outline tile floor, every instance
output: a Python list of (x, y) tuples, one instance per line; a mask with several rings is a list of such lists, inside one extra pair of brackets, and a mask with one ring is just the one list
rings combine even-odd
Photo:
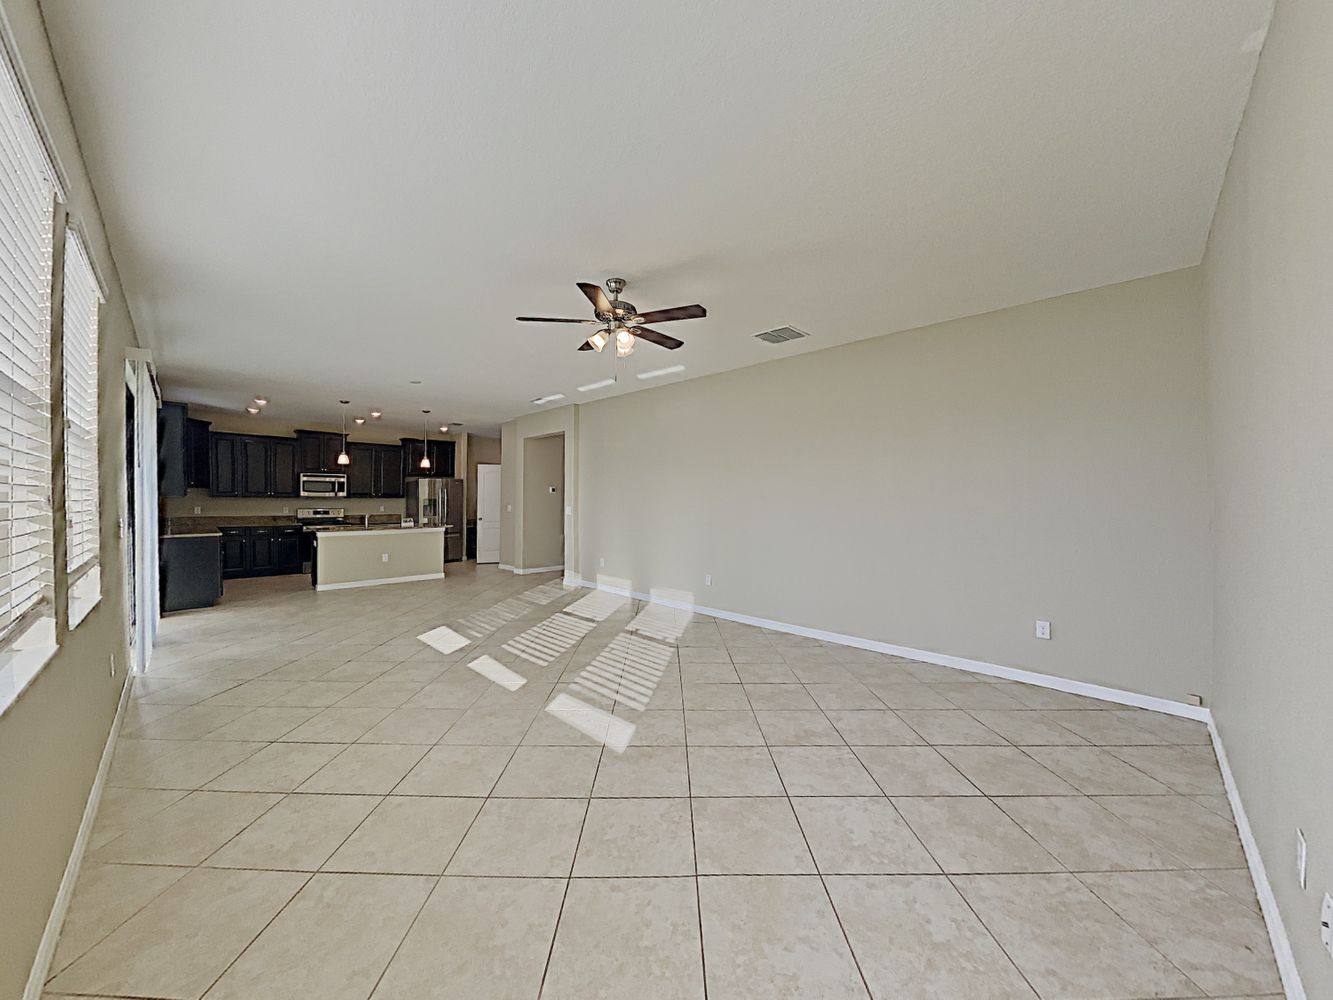
[(559, 581), (463, 565), (445, 581), (314, 595), (299, 578), (231, 582), (219, 607), (167, 618), (150, 675), (136, 683), (81, 876), (50, 975), (48, 997), (414, 999), (432, 998), (757, 998), (1145, 998), (1274, 996), (1281, 988), (1205, 728), (1197, 723), (562, 587)]

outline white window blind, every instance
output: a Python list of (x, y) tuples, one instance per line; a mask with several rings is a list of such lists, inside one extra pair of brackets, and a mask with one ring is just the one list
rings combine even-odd
[(0, 638), (48, 597), (52, 573), (52, 546), (50, 429), (50, 302), (54, 175), (35, 126), (8, 61), (0, 51)]
[(97, 451), (98, 433), (98, 314), (101, 301), (100, 285), (78, 232), (72, 228), (67, 230), (63, 268), (62, 350), (65, 428), (65, 501), (67, 566), (71, 585), (97, 565), (99, 549), (99, 501)]

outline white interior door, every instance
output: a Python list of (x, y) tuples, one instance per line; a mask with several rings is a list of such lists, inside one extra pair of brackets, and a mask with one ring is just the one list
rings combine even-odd
[(501, 466), (496, 464), (477, 464), (477, 547), (476, 562), (481, 563), (498, 563), (500, 556), (500, 518)]

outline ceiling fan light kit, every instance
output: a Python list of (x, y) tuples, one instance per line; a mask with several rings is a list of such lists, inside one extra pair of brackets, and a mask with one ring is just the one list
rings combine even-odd
[(706, 317), (707, 313), (703, 306), (696, 304), (640, 313), (636, 306), (620, 298), (627, 284), (624, 278), (607, 279), (605, 290), (596, 284), (581, 282), (576, 284), (594, 307), (594, 319), (557, 318), (520, 316), (515, 319), (521, 322), (544, 322), (592, 325), (600, 327), (579, 346), (580, 351), (591, 350), (598, 353), (614, 338), (616, 345), (616, 356), (623, 358), (632, 354), (638, 340), (643, 340), (669, 350), (675, 350), (683, 346), (683, 341), (649, 328), (646, 324)]

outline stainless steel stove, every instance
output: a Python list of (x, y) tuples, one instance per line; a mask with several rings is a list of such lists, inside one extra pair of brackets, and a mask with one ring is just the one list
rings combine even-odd
[(296, 521), (304, 527), (311, 527), (327, 525), (340, 525), (345, 523), (345, 508), (298, 508), (296, 512)]

